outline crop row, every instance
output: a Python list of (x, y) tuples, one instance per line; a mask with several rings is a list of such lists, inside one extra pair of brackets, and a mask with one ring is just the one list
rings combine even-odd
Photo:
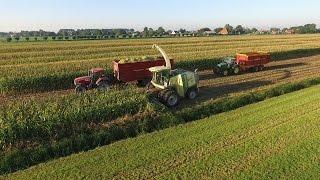
[[(236, 109), (243, 106), (261, 101), (315, 85), (320, 84), (320, 79), (316, 78), (295, 83), (278, 86), (270, 89), (215, 100), (211, 100), (189, 108), (185, 108), (177, 112), (173, 112), (154, 105), (148, 101), (147, 97), (140, 92), (130, 88), (120, 92), (114, 92), (106, 94), (88, 94), (80, 98), (74, 94), (61, 99), (42, 103), (32, 101), (28, 103), (20, 103), (10, 106), (6, 106), (1, 109), (0, 118), (0, 136), (2, 147), (0, 154), (0, 172), (3, 173), (12, 171), (42, 162), (55, 157), (59, 157), (68, 155), (72, 153), (91, 149), (101, 145), (108, 144), (117, 140), (135, 136), (144, 132), (150, 132), (183, 123), (198, 120), (216, 114)], [(127, 96), (127, 90), (130, 90), (131, 95)]]
[[(98, 66), (104, 67), (110, 70), (110, 64), (111, 60), (107, 60), (103, 59), (95, 60), (70, 62), (66, 64), (56, 63), (42, 65), (14, 66), (0, 69), (0, 73), (2, 76), (0, 79), (0, 92), (3, 93), (30, 92), (49, 91), (51, 90), (68, 89), (73, 87), (73, 79), (78, 76), (85, 75), (88, 69)], [(213, 67), (218, 62), (219, 58), (211, 58), (217, 56), (217, 52), (208, 52), (198, 52), (200, 53), (191, 52), (175, 55), (176, 57), (180, 56), (194, 58), (199, 58), (194, 60), (191, 59), (186, 61), (178, 61), (176, 64), (177, 67), (189, 69), (194, 69), (195, 67), (199, 69), (207, 69)], [(298, 57), (301, 57), (313, 55), (320, 53), (320, 49), (316, 48), (317, 49), (304, 49), (279, 52), (272, 52), (272, 60), (280, 60)], [(223, 57), (224, 55), (219, 56)]]
[[(148, 54), (153, 54), (156, 52), (151, 50), (151, 46), (130, 46), (126, 47), (113, 45), (115, 46), (109, 47), (89, 47), (82, 49), (65, 50), (43, 51), (33, 51), (21, 52), (21, 51), (2, 53), (0, 55), (0, 65), (6, 65), (26, 63), (44, 63), (58, 61), (80, 60), (87, 59), (92, 59), (100, 56), (96, 56), (103, 54), (103, 57), (108, 58), (115, 58), (119, 56), (132, 56)], [(224, 50), (240, 48), (242, 49), (247, 48), (250, 50), (253, 50), (249, 48), (259, 48), (270, 47), (267, 49), (272, 49), (272, 47), (284, 46), (288, 46), (287, 50), (292, 46), (295, 48), (307, 46), (319, 47), (317, 38), (312, 40), (306, 39), (297, 41), (293, 39), (288, 41), (270, 41), (263, 40), (255, 42), (250, 41), (242, 42), (215, 43), (213, 42), (203, 42), (195, 44), (178, 44), (174, 45), (166, 44), (160, 45), (165, 49), (171, 54), (175, 52), (192, 52), (197, 51), (220, 50)], [(53, 59), (57, 56), (66, 57), (62, 59)]]
[[(113, 90), (107, 93), (95, 93), (95, 92), (82, 95), (71, 95), (59, 98), (50, 98), (44, 101), (38, 102), (34, 100), (24, 102), (12, 103), (0, 108), (0, 147), (6, 149), (8, 145), (12, 146), (21, 142), (27, 142), (29, 141), (35, 143), (58, 140), (84, 131), (84, 129), (90, 129), (89, 124), (106, 123), (127, 114), (135, 114), (146, 108), (148, 100), (145, 94), (133, 88), (127, 88), (125, 91)], [(130, 97), (126, 95), (130, 93)]]
[[(0, 93), (28, 91), (26, 92), (66, 89), (72, 87), (72, 80), (77, 76), (85, 74), (88, 69), (99, 66), (109, 68), (112, 60), (117, 59), (124, 59), (128, 57), (135, 58), (140, 58), (143, 56), (155, 56), (159, 54), (149, 46), (154, 42), (161, 43), (169, 55), (176, 60), (178, 67), (185, 68), (209, 68), (217, 62), (216, 60), (227, 55), (233, 55), (237, 52), (258, 50), (272, 52), (274, 60), (285, 59), (291, 57), (295, 57), (306, 56), (320, 53), (318, 41), (319, 37), (314, 35), (312, 36), (260, 36), (201, 38), (188, 38), (144, 40), (116, 41), (75, 42), (54, 42), (42, 43), (43, 46), (52, 47), (51, 51), (35, 51), (31, 50), (32, 46), (36, 46), (35, 50), (39, 49), (39, 43), (32, 43), (29, 48), (29, 43), (20, 43), (8, 45), (7, 49), (13, 48), (14, 49), (26, 47), (29, 51), (17, 52), (10, 51), (7, 53), (0, 53), (0, 75)], [(73, 46), (79, 46), (85, 49), (73, 49)], [(65, 45), (72, 49), (66, 49), (61, 48)], [(62, 49), (54, 51), (55, 46)], [(105, 44), (109, 45), (106, 47), (102, 46)], [(298, 48), (303, 50), (295, 50)]]
[(266, 36), (226, 36), (212, 37), (180, 38), (166, 38), (156, 39), (124, 40), (93, 41), (80, 41), (74, 42), (70, 41), (60, 42), (39, 42), (17, 43), (0, 43), (1, 48), (0, 53), (11, 52), (36, 51), (61, 50), (66, 49), (64, 50), (80, 49), (90, 47), (98, 47), (129, 46), (149, 46), (156, 42), (162, 45), (169, 44), (167, 45), (189, 44), (211, 42), (222, 43), (235, 42), (258, 41), (276, 41), (299, 40), (303, 40), (307, 39), (312, 40), (320, 37), (317, 35), (282, 35), (272, 36), (268, 35)]

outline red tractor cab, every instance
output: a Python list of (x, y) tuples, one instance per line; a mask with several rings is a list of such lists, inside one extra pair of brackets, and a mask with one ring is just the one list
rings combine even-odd
[(88, 76), (79, 77), (74, 80), (75, 87), (75, 91), (78, 93), (82, 93), (86, 91), (86, 90), (93, 89), (97, 88), (98, 90), (103, 91), (108, 90), (110, 87), (108, 80), (106, 76), (106, 72), (105, 69), (101, 68), (94, 68), (90, 70), (89, 69)]

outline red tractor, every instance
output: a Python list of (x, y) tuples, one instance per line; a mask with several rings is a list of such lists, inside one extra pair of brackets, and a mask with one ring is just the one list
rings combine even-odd
[(109, 89), (110, 87), (110, 83), (106, 75), (106, 73), (105, 69), (101, 68), (94, 68), (90, 70), (89, 69), (88, 76), (79, 77), (74, 80), (75, 87), (75, 91), (78, 93), (82, 93), (90, 89), (95, 89), (95, 88), (101, 91), (105, 91)]

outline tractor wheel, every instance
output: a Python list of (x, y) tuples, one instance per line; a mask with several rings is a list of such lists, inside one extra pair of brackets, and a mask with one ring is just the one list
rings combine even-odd
[(264, 70), (264, 66), (262, 64), (259, 68), (260, 71), (263, 71)]
[(79, 94), (86, 92), (86, 88), (80, 85), (78, 85), (77, 87), (76, 85), (75, 92)]
[(99, 83), (97, 87), (98, 91), (108, 91), (110, 89), (110, 85), (106, 82), (101, 82), (100, 85)]
[(254, 71), (257, 72), (259, 72), (260, 68), (261, 67), (257, 66), (255, 68), (254, 66)]
[(222, 74), (225, 76), (228, 76), (229, 74), (228, 70), (224, 70)]
[(240, 70), (239, 67), (235, 67), (234, 70), (234, 74), (239, 74)]
[(175, 91), (171, 90), (169, 92), (168, 90), (164, 97), (166, 99), (164, 99), (167, 106), (169, 107), (173, 107), (177, 106), (179, 102), (179, 98), (177, 93)]
[(196, 88), (191, 88), (193, 89), (189, 89), (187, 93), (187, 97), (191, 100), (195, 99), (198, 95), (198, 89)]

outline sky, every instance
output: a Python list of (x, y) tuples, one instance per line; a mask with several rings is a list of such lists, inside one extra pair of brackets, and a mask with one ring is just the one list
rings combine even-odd
[(247, 27), (255, 27), (260, 29), (264, 29), (272, 27), (284, 27), (300, 25), (308, 23), (316, 23), (319, 27), (320, 23), (320, 1), (314, 0), (256, 0), (172, 0), (0, 0), (0, 31), (6, 32), (10, 31), (31, 30), (37, 30), (41, 29), (45, 30), (56, 31), (62, 28), (70, 28), (74, 29), (89, 28), (132, 28), (139, 30), (146, 26), (154, 28), (161, 26), (167, 29), (176, 30), (180, 28), (185, 28), (189, 30), (195, 30), (204, 27), (214, 28), (228, 24), (235, 26), (241, 24)]

